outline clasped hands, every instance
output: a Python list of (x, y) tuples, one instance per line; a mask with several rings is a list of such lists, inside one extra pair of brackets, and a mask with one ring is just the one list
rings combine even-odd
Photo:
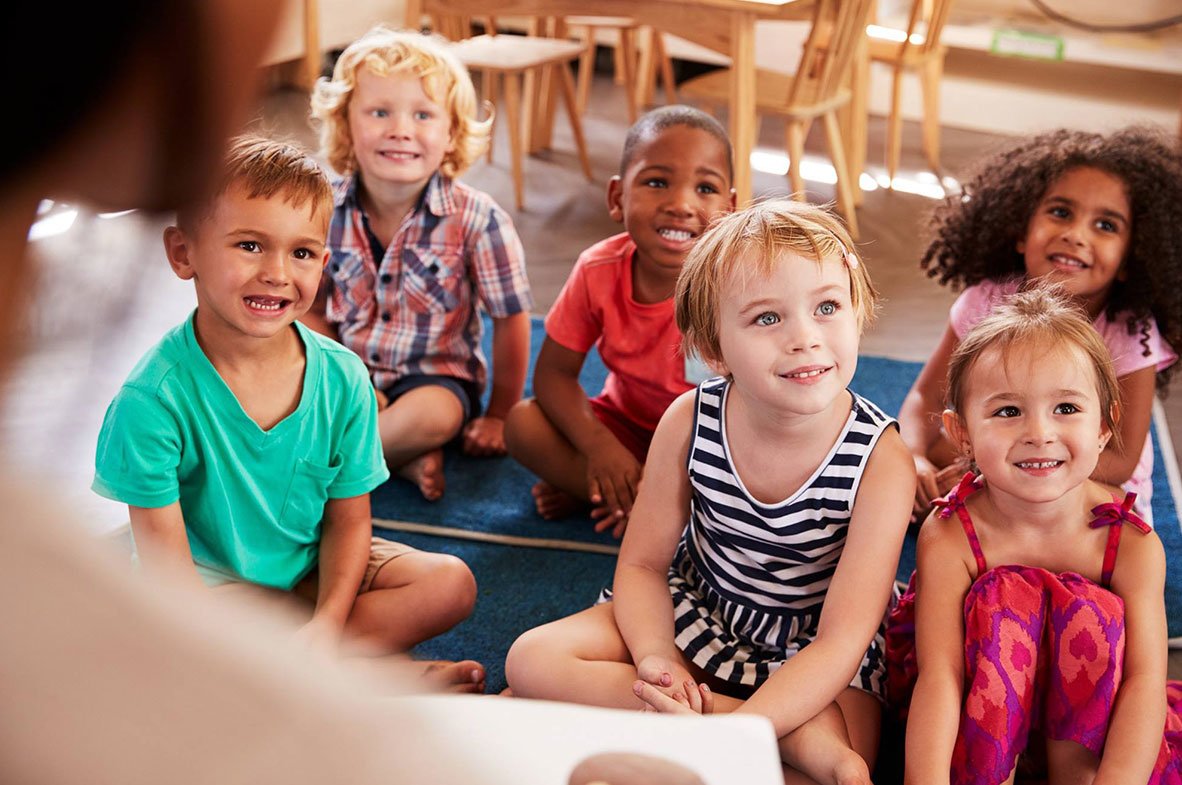
[(714, 710), (714, 695), (707, 685), (697, 683), (685, 668), (665, 657), (649, 654), (637, 664), (637, 679), (633, 685), (633, 692), (644, 704), (642, 711), (675, 714), (711, 714)]

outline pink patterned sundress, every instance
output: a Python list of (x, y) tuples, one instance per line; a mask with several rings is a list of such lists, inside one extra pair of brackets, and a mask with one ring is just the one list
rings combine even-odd
[[(936, 501), (939, 517), (946, 519), (955, 513), (961, 522), (975, 558), (978, 575), (964, 601), (965, 635), (965, 686), (960, 725), (951, 763), (951, 782), (955, 785), (993, 785), (1004, 782), (1013, 770), (1033, 728), (1049, 739), (1076, 741), (1098, 756), (1102, 754), (1109, 720), (1122, 673), (1125, 637), (1123, 600), (1109, 589), (1124, 523), (1148, 534), (1150, 528), (1131, 510), (1136, 494), (1129, 493), (1123, 502), (1095, 506), (1091, 527), (1110, 527), (1099, 585), (1075, 572), (1056, 573), (1040, 568), (1012, 565), (988, 568), (964, 500), (984, 484), (969, 472), (946, 498)], [(917, 673), (914, 642), (915, 574), (888, 621), (886, 634), (888, 695), (892, 707), (905, 719)], [(1172, 681), (1166, 683), (1168, 712), (1161, 745), (1149, 785), (1182, 785), (1182, 682)]]

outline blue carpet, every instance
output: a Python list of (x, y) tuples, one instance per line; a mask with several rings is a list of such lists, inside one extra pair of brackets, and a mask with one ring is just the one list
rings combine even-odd
[[(503, 661), (508, 648), (519, 632), (587, 607), (611, 578), (615, 559), (608, 555), (520, 547), (383, 529), (377, 533), (422, 549), (452, 553), (464, 559), (476, 575), (480, 588), (474, 616), (451, 632), (419, 647), (418, 654), (434, 658), (473, 658), (487, 665), (489, 691), (503, 689)], [(451, 527), (475, 533), (547, 540), (558, 539), (601, 546), (619, 545), (608, 534), (596, 534), (585, 516), (558, 521), (544, 521), (535, 512), (529, 489), (537, 478), (510, 459), (479, 459), (463, 456), (455, 446), (445, 449), (446, 495), (438, 502), (428, 504), (411, 484), (395, 478), (372, 494), (374, 518)], [(1152, 432), (1156, 466), (1153, 507), (1156, 528), (1167, 552), (1166, 599), (1170, 638), (1182, 637), (1182, 534), (1156, 432)], [(851, 387), (889, 412), (897, 412), (922, 364), (863, 355)], [(585, 389), (600, 390), (607, 371), (593, 349), (580, 379)], [(900, 563), (899, 578), (905, 581), (914, 566), (914, 536), (908, 536)], [(533, 319), (531, 359), (536, 357), (544, 334), (540, 319)], [(485, 352), (490, 355), (490, 331), (486, 329)], [(527, 382), (526, 396), (533, 394)]]

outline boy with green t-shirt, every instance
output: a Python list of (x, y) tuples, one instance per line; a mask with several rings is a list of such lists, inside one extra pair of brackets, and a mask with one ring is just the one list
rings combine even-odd
[[(332, 204), (331, 190), (320, 167), (296, 147), (249, 135), (233, 144), (218, 194), (192, 210), (182, 211), (163, 236), (167, 257), (177, 277), (194, 282), (198, 306), (188, 320), (168, 333), (137, 365), (108, 409), (98, 442), (94, 491), (128, 505), (138, 557), (145, 570), (212, 587), (247, 584), (293, 593), (314, 603), (311, 617), (298, 634), (311, 642), (333, 646), (344, 636), (382, 652), (403, 652), (468, 617), (475, 599), (475, 580), (463, 561), (372, 537), (369, 492), (388, 478), (377, 429), (377, 402), (364, 365), (350, 350), (309, 330), (297, 321), (313, 303), (328, 254), (325, 243)], [(432, 679), (460, 688), (480, 689), (484, 670), (475, 662), (431, 666)]]

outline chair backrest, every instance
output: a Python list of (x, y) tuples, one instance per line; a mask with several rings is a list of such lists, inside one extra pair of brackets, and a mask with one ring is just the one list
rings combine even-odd
[(865, 29), (873, 0), (816, 0), (811, 29), (801, 52), (800, 62), (787, 97), (789, 107), (822, 104), (832, 100), (845, 83), (853, 55), (866, 34)]
[[(901, 45), (900, 59), (906, 58), (908, 47), (914, 47), (925, 56), (939, 46), (942, 31), (953, 0), (913, 0), (905, 38)], [(920, 39), (920, 43), (913, 42), (913, 36)]]

